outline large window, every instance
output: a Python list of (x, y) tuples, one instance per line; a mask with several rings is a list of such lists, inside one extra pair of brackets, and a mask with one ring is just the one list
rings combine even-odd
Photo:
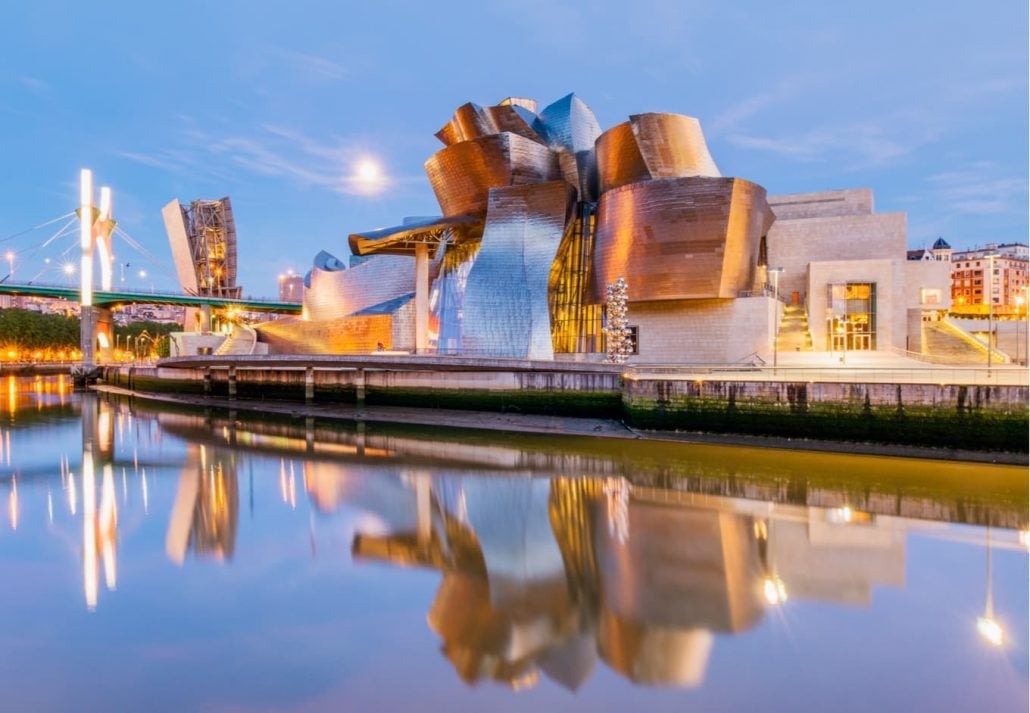
[(827, 346), (832, 351), (876, 350), (876, 283), (838, 283), (828, 285)]

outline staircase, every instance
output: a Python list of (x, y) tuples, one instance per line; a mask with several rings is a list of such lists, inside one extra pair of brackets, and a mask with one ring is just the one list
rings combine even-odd
[[(958, 364), (982, 364), (986, 361), (987, 345), (944, 319), (937, 322), (925, 322), (922, 326), (922, 354), (939, 363)], [(995, 348), (992, 358), (995, 364), (1007, 363), (1009, 358)]]
[(782, 353), (800, 351), (808, 352), (813, 350), (812, 340), (807, 319), (807, 314), (803, 305), (786, 305), (777, 334), (777, 350)]
[(214, 353), (217, 355), (249, 355), (254, 353), (255, 346), (257, 342), (257, 334), (255, 330), (248, 326), (237, 324), (234, 327), (232, 332), (223, 342)]

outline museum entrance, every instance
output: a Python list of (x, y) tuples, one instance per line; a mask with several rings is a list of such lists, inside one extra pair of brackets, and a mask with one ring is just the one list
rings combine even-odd
[(838, 283), (828, 285), (828, 291), (827, 344), (829, 351), (859, 351), (876, 350), (875, 308), (876, 283)]

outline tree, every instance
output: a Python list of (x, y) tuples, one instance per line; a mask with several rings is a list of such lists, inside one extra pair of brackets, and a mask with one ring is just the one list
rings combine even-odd
[(614, 283), (608, 285), (606, 304), (607, 325), (604, 330), (606, 335), (607, 351), (607, 359), (609, 363), (624, 364), (633, 350), (631, 332), (628, 325), (627, 294), (628, 287), (623, 277), (619, 276)]

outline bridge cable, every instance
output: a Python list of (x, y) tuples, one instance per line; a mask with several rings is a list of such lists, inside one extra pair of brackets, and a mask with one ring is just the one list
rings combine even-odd
[(2, 238), (0, 238), (0, 242), (4, 242), (21, 236), (52, 224), (64, 219), (75, 216), (75, 212), (73, 211), (57, 217), (35, 226), (15, 233)]

